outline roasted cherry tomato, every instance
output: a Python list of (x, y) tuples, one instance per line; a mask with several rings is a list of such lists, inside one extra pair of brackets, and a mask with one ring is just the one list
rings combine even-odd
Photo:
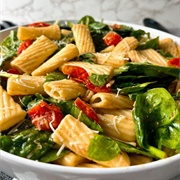
[(113, 45), (116, 46), (122, 39), (122, 37), (118, 34), (115, 32), (113, 31), (108, 33), (103, 37), (105, 38), (103, 38), (106, 45), (109, 46)]
[(111, 87), (107, 87), (106, 85), (102, 87), (96, 86), (91, 83), (88, 77), (89, 77), (88, 73), (83, 68), (75, 66), (67, 65), (62, 68), (62, 72), (65, 74), (70, 75), (70, 77), (71, 79), (76, 81), (77, 82), (82, 83), (90, 90), (94, 92), (109, 92), (111, 91)]
[(36, 105), (33, 107), (28, 111), (28, 115), (30, 116), (32, 124), (38, 129), (41, 130), (52, 130), (57, 128), (64, 116), (61, 111), (60, 108), (53, 104), (49, 104), (43, 101), (41, 103)]
[(8, 69), (7, 72), (12, 74), (16, 74), (19, 75), (20, 74), (19, 70), (15, 68), (10, 68), (12, 69)]
[(170, 66), (179, 67), (180, 69), (180, 55), (179, 57), (170, 59), (168, 62), (169, 67)]
[(20, 45), (18, 49), (18, 55), (19, 55), (30, 46), (33, 42), (32, 40), (26, 40), (24, 41), (23, 41)]
[(36, 23), (32, 23), (27, 26), (32, 27), (46, 27), (51, 25), (49, 23), (41, 22), (34, 22)]
[(84, 112), (82, 113), (85, 113), (88, 117), (94, 121), (97, 121), (95, 122), (100, 123), (100, 121), (94, 109), (88, 104), (79, 98), (77, 98), (74, 102), (77, 107), (81, 110)]
[(62, 72), (65, 74), (70, 75), (71, 79), (72, 79), (80, 83), (86, 84), (85, 83), (87, 82), (89, 74), (88, 76), (88, 73), (83, 68), (75, 66), (67, 65), (68, 66), (64, 66), (62, 69)]

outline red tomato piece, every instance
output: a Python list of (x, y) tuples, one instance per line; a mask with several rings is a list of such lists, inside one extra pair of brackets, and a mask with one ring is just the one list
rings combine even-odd
[(168, 62), (168, 64), (169, 66), (180, 67), (180, 55), (179, 57), (170, 59)]
[(27, 26), (32, 27), (46, 27), (51, 25), (49, 23), (41, 22), (34, 22), (36, 23), (32, 23)]
[(49, 104), (43, 101), (41, 103), (36, 105), (33, 107), (28, 111), (28, 115), (30, 116), (32, 124), (38, 129), (41, 130), (48, 130), (48, 131), (52, 130), (52, 128), (56, 129), (60, 123), (64, 116), (61, 111), (60, 108), (53, 104)]
[(7, 72), (8, 73), (20, 75), (20, 74), (19, 70), (15, 68), (10, 68), (12, 69), (8, 69)]
[(70, 78), (78, 82), (85, 84), (88, 79), (88, 75), (89, 76), (87, 72), (83, 68), (75, 66), (67, 65), (68, 66), (64, 66), (62, 69), (62, 72), (65, 74), (70, 75)]
[(84, 112), (82, 113), (85, 113), (89, 118), (98, 123), (100, 123), (100, 121), (94, 109), (88, 104), (79, 98), (77, 98), (74, 102), (77, 107), (81, 110)]
[(105, 38), (103, 38), (106, 45), (109, 46), (113, 45), (116, 46), (122, 39), (122, 37), (120, 35), (113, 31), (112, 31), (108, 33), (103, 37)]
[(19, 55), (30, 46), (33, 42), (32, 40), (26, 40), (24, 41), (23, 41), (20, 45), (18, 49), (18, 55)]

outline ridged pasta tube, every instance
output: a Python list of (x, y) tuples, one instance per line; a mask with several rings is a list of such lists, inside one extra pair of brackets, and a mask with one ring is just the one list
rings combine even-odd
[(49, 25), (51, 26), (43, 27), (26, 27), (22, 26), (18, 27), (18, 30), (17, 35), (18, 39), (22, 41), (30, 39), (31, 40), (36, 40), (36, 38), (41, 36), (43, 35), (52, 40), (59, 40), (61, 36), (60, 29), (58, 25)]
[(76, 45), (79, 50), (79, 52), (80, 54), (90, 52), (94, 53), (95, 52), (95, 48), (90, 32), (88, 27), (82, 24), (75, 24), (74, 26), (73, 24), (72, 30)]
[(26, 111), (23, 110), (19, 104), (15, 102), (11, 96), (0, 86), (0, 132), (1, 132), (8, 129), (18, 123), (24, 119), (26, 115)]
[(159, 46), (166, 54), (168, 52), (175, 57), (178, 56), (178, 50), (176, 45), (174, 41), (172, 41), (174, 40), (170, 38), (166, 38), (159, 41)]
[(40, 37), (31, 45), (16, 58), (11, 62), (11, 66), (21, 70), (22, 71), (28, 74), (31, 74), (32, 71), (38, 67), (52, 54), (58, 49), (58, 46), (52, 41), (43, 35), (43, 36)]
[(114, 53), (117, 52), (122, 52), (126, 53), (132, 50), (136, 49), (136, 47), (137, 47), (139, 43), (137, 39), (136, 38), (132, 36), (133, 37), (127, 37), (123, 38), (123, 40), (118, 43), (115, 47), (112, 52)]
[(108, 161), (99, 161), (91, 159), (88, 155), (88, 147), (90, 143), (90, 141), (94, 136), (95, 132), (87, 127), (84, 123), (81, 122), (77, 119), (70, 115), (66, 115), (61, 122), (57, 129), (56, 129), (54, 133), (58, 133), (60, 135), (61, 139), (60, 139), (62, 143), (72, 151), (79, 155), (84, 157), (97, 163), (108, 167), (114, 167), (129, 166), (130, 163), (128, 155), (124, 152), (121, 152), (121, 154), (117, 154), (114, 158)]
[(112, 93), (105, 93), (99, 92), (92, 96), (91, 100), (90, 98), (90, 103), (93, 108), (97, 108), (112, 109), (118, 108), (121, 109), (126, 109), (124, 108), (132, 109), (133, 105), (133, 101), (130, 100), (128, 96), (123, 95), (119, 95), (117, 96), (116, 94)]
[(67, 44), (67, 45), (53, 56), (32, 72), (32, 75), (35, 76), (46, 75), (46, 74), (55, 70), (62, 64), (76, 57), (79, 53), (77, 47), (73, 44)]
[(37, 76), (35, 77), (27, 75), (20, 75), (17, 77), (12, 77), (8, 78), (7, 85), (7, 90), (8, 94), (12, 96), (15, 95), (27, 95), (39, 93), (43, 95), (47, 95), (46, 94), (44, 90), (43, 85), (45, 82), (45, 76)]
[(66, 79), (63, 80), (47, 82), (44, 85), (44, 89), (47, 94), (55, 99), (62, 100), (62, 99), (69, 100), (77, 98), (79, 96), (84, 96), (87, 90), (84, 86), (79, 83), (76, 82), (72, 80)]
[(117, 116), (109, 114), (103, 114), (105, 115), (98, 114), (98, 116), (100, 120), (100, 124), (103, 129), (105, 133), (105, 134), (109, 136), (123, 141), (134, 142), (135, 142), (136, 138), (135, 131), (134, 121), (127, 119), (125, 116), (121, 115)]
[(153, 161), (154, 160), (150, 157), (136, 154), (131, 154), (129, 155), (130, 159), (131, 165), (136, 165), (149, 163)]

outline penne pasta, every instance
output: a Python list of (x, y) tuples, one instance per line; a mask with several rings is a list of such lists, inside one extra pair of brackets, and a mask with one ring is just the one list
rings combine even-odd
[(123, 40), (118, 43), (115, 47), (112, 52), (115, 53), (119, 52), (126, 53), (132, 50), (136, 49), (136, 47), (137, 47), (139, 43), (137, 39), (136, 38), (132, 36), (133, 37), (127, 37), (123, 38)]
[(109, 114), (102, 114), (104, 115), (98, 114), (98, 116), (100, 120), (100, 124), (103, 129), (105, 133), (105, 134), (109, 136), (123, 141), (134, 142), (135, 142), (136, 138), (135, 131), (134, 121), (128, 120), (125, 116), (121, 115), (117, 116)]
[(119, 154), (112, 159), (108, 161), (99, 161), (91, 159), (88, 155), (88, 148), (90, 141), (94, 136), (94, 132), (90, 129), (83, 123), (76, 119), (72, 116), (70, 115), (66, 115), (63, 119), (58, 127), (55, 131), (54, 133), (58, 133), (60, 135), (62, 143), (72, 151), (79, 155), (84, 157), (95, 162), (104, 166), (111, 167), (129, 166), (130, 163), (128, 155), (124, 152), (121, 152), (121, 154)]
[(43, 95), (47, 95), (46, 94), (44, 90), (43, 85), (45, 82), (45, 78), (44, 76), (40, 76), (34, 77), (27, 75), (20, 75), (17, 77), (12, 77), (8, 78), (7, 85), (7, 90), (8, 94), (12, 96), (17, 95), (27, 95), (39, 93)]
[(95, 49), (91, 35), (89, 30), (88, 27), (82, 24), (75, 24), (74, 26), (73, 24), (72, 30), (74, 37), (76, 45), (79, 50), (79, 52), (80, 54), (90, 52), (94, 53), (95, 51)]
[(53, 56), (32, 72), (32, 75), (35, 76), (46, 75), (46, 74), (55, 70), (62, 64), (65, 62), (66, 62), (76, 57), (79, 53), (77, 47), (73, 44), (67, 44), (66, 46)]
[(0, 86), (0, 132), (1, 132), (10, 128), (24, 119), (26, 115), (26, 111), (22, 109), (20, 105), (14, 101), (12, 97)]
[(169, 52), (171, 55), (175, 57), (178, 56), (178, 50), (176, 45), (174, 41), (170, 38), (166, 38), (159, 41), (159, 47), (164, 50), (165, 53)]
[(118, 108), (121, 109), (129, 108), (130, 110), (133, 106), (133, 101), (130, 100), (128, 96), (122, 95), (117, 96), (116, 94), (112, 93), (103, 93), (99, 92), (92, 96), (91, 100), (90, 98), (90, 103), (93, 108), (97, 108), (112, 109)]
[(145, 156), (136, 154), (129, 154), (131, 165), (136, 165), (149, 163), (153, 161), (154, 160), (150, 157)]
[(84, 86), (72, 80), (65, 79), (63, 80), (47, 82), (44, 85), (44, 90), (49, 96), (55, 98), (53, 99), (63, 100), (61, 99), (69, 100), (77, 98), (78, 96), (83, 97), (85, 94), (87, 90)]
[(37, 68), (51, 55), (58, 49), (58, 46), (53, 42), (46, 37), (45, 36), (41, 36), (31, 45), (16, 58), (12, 61), (11, 62), (11, 66), (15, 68), (19, 69), (24, 72), (28, 74), (31, 74), (32, 71)]
[(48, 39), (55, 40), (59, 40), (61, 36), (60, 29), (58, 25), (49, 25), (51, 26), (43, 27), (26, 27), (22, 26), (18, 27), (18, 30), (17, 35), (18, 39), (22, 41), (30, 39), (31, 40), (35, 40), (39, 37), (43, 35), (47, 37)]

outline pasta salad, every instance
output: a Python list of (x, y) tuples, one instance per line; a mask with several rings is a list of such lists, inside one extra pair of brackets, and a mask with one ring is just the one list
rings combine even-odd
[(96, 21), (92, 16), (84, 16), (76, 23), (68, 21), (63, 23), (57, 21), (52, 23), (39, 22), (19, 27), (11, 32), (1, 43), (0, 78), (1, 76), (0, 97), (0, 149), (15, 155), (34, 160), (66, 166), (101, 168), (123, 167), (147, 163), (169, 157), (180, 153), (180, 82), (179, 78), (180, 66), (180, 46), (170, 38), (161, 39), (158, 37), (152, 38), (150, 33), (140, 29), (136, 30), (126, 25), (120, 24), (114, 24), (110, 25), (101, 21)]

